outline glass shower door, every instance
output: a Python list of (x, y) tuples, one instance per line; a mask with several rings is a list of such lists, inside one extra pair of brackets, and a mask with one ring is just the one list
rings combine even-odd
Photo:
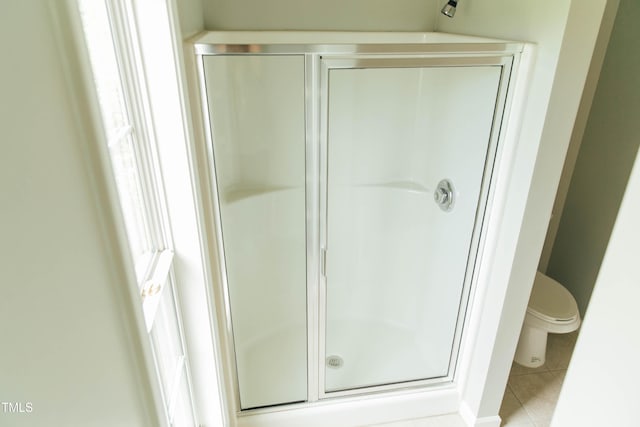
[(450, 374), (463, 302), (463, 295), (474, 234), (487, 163), (492, 163), (490, 141), (501, 77), (502, 66), (485, 66), (381, 68), (328, 68), (326, 75), (328, 100), (326, 104), (326, 224), (325, 228), (326, 272), (326, 317), (324, 386), (326, 392), (444, 377)]
[(241, 409), (246, 409), (307, 400), (307, 372), (305, 180), (305, 110), (304, 57), (300, 55), (221, 55), (205, 57), (203, 61), (210, 117), (226, 277)]

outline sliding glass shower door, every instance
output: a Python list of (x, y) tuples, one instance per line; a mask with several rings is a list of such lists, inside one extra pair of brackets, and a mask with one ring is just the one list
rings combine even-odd
[(452, 367), (455, 335), (464, 312), (463, 293), (474, 256), (470, 258), (487, 163), (494, 158), (488, 154), (502, 70), (501, 66), (481, 66), (341, 67), (339, 61), (325, 71), (328, 100), (326, 104), (326, 223), (324, 228), (326, 257), (325, 369), (324, 380), (325, 392), (331, 392), (448, 376)]

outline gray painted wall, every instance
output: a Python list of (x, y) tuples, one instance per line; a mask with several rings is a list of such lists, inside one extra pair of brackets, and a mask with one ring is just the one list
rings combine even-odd
[(177, 11), (181, 33), (184, 39), (188, 38), (204, 30), (203, 0), (172, 0)]
[(640, 85), (637, 80), (640, 70), (640, 28), (637, 24), (640, 20), (640, 3), (636, 0), (621, 0), (619, 8), (579, 154), (577, 160), (550, 260), (547, 273), (564, 284), (575, 297), (582, 313), (586, 310), (634, 160), (640, 144)]
[(335, 0), (316, 1), (306, 0), (273, 0), (269, 1), (257, 0), (204, 0), (205, 28), (209, 30), (330, 30), (353, 31), (433, 31), (442, 1), (435, 0), (351, 0), (347, 1)]

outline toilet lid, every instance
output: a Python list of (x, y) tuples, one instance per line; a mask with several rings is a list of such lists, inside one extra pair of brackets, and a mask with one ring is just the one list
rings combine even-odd
[(575, 300), (568, 290), (555, 280), (537, 271), (536, 276), (528, 307), (528, 311), (539, 317), (554, 321), (567, 321), (572, 320), (578, 315), (578, 308)]

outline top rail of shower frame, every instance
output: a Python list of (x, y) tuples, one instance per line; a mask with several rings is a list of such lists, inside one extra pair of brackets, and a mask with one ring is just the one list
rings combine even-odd
[(467, 56), (493, 54), (511, 55), (522, 52), (524, 43), (436, 32), (322, 32), (300, 31), (211, 31), (199, 34), (190, 40), (196, 55), (242, 55), (251, 54), (255, 55), (300, 54), (357, 54), (424, 55), (463, 55)]

